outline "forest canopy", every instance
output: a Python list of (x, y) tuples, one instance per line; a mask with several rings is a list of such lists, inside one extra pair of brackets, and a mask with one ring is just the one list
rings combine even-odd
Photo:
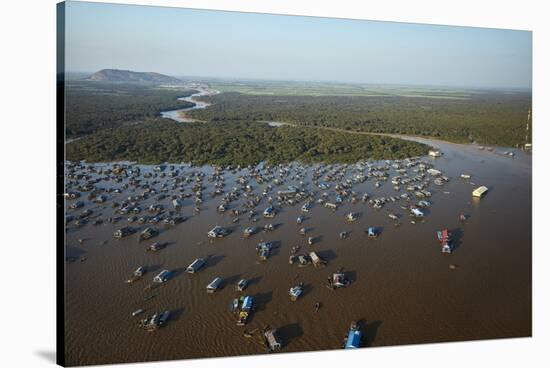
[(102, 162), (126, 160), (147, 164), (188, 162), (199, 165), (207, 164), (228, 165), (252, 165), (264, 161), (275, 164), (297, 161), (306, 163), (321, 162), (327, 163), (346, 162), (350, 163), (368, 159), (402, 159), (407, 157), (425, 155), (429, 147), (420, 143), (387, 137), (356, 134), (340, 133), (321, 129), (293, 127), (289, 126), (273, 127), (263, 123), (238, 121), (207, 124), (201, 123), (180, 124), (166, 119), (151, 119), (141, 124), (104, 129), (66, 145), (66, 159), (71, 160), (85, 160), (91, 162)]
[(473, 91), (465, 97), (451, 99), (444, 95), (439, 98), (417, 96), (413, 97), (394, 96), (329, 96), (257, 95), (237, 93), (224, 93), (208, 98), (214, 104), (206, 109), (192, 111), (192, 116), (200, 120), (217, 122), (241, 120), (268, 121), (278, 121), (313, 126), (332, 127), (356, 131), (426, 136), (460, 143), (475, 142), (482, 144), (492, 144), (506, 146), (514, 146), (525, 143), (525, 127), (527, 119), (527, 113), (531, 106), (531, 94), (526, 92)]
[(65, 131), (67, 138), (76, 138), (106, 128), (113, 128), (142, 121), (143, 119), (159, 116), (161, 111), (179, 109), (194, 106), (194, 103), (178, 100), (179, 97), (186, 97), (196, 92), (188, 89), (162, 88), (156, 86), (133, 83), (70, 82), (66, 86)]

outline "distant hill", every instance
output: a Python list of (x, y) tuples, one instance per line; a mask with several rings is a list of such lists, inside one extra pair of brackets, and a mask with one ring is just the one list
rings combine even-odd
[(103, 69), (89, 76), (86, 80), (92, 81), (115, 82), (130, 82), (153, 83), (162, 83), (175, 84), (183, 82), (176, 78), (153, 72), (138, 72), (126, 70), (110, 69)]

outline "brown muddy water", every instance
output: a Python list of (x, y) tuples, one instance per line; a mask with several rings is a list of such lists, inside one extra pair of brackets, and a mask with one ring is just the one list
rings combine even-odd
[[(531, 156), (518, 150), (513, 158), (469, 146), (423, 140), (442, 149), (444, 156), (436, 159), (424, 158), (452, 179), (442, 187), (430, 184), (431, 204), (424, 220), (413, 225), (402, 206), (406, 201), (389, 202), (379, 211), (360, 200), (364, 192), (373, 198), (398, 194), (389, 180), (377, 189), (373, 178), (353, 186), (360, 199), (354, 205), (347, 198), (335, 213), (315, 203), (301, 226), (295, 224), (302, 205), (284, 205), (274, 219), (263, 219), (261, 213), (268, 205), (265, 197), (257, 208), (259, 222), (253, 223), (243, 214), (235, 225), (232, 216), (215, 212), (221, 197), (211, 198), (214, 183), (205, 179), (204, 201), (199, 215), (193, 214), (192, 198), (185, 199), (181, 213), (190, 219), (170, 229), (158, 224), (159, 237), (139, 242), (137, 233), (121, 240), (113, 240), (113, 231), (127, 224), (126, 215), (118, 224), (85, 225), (76, 229), (70, 222), (66, 235), (67, 256), (80, 259), (66, 264), (65, 291), (66, 360), (68, 365), (78, 365), (227, 356), (266, 353), (258, 334), (248, 339), (242, 333), (269, 325), (277, 328), (284, 344), (282, 352), (340, 349), (351, 320), (361, 321), (364, 347), (531, 336), (531, 235)], [(246, 327), (238, 327), (228, 305), (238, 294), (233, 285), (241, 278), (251, 279), (245, 295), (254, 295), (256, 307)], [(148, 332), (138, 327), (139, 318), (130, 314), (140, 308), (146, 309), (143, 315), (166, 310), (172, 311), (172, 317), (165, 326), (154, 332)], [(291, 247), (301, 245), (300, 253), (313, 250), (328, 261), (327, 268), (299, 267), (288, 263)], [(111, 204), (143, 191), (129, 189), (120, 194), (108, 194), (109, 202), (99, 205), (86, 200), (86, 193), (80, 198), (86, 205), (78, 210), (66, 210), (69, 215), (90, 207), (104, 219), (113, 216)], [(342, 267), (352, 282), (347, 289), (331, 290), (323, 285), (328, 275)], [(452, 254), (441, 254), (435, 231), (449, 228), (454, 236), (455, 249)], [(265, 264), (259, 262), (254, 246), (262, 240), (276, 242), (277, 247)], [(161, 269), (174, 270), (174, 277), (154, 290), (144, 291), (145, 287)], [(248, 226), (262, 226), (267, 223), (280, 224), (274, 232), (262, 232), (243, 240), (242, 231)], [(212, 240), (205, 235), (216, 224), (230, 227), (233, 231), (227, 238)], [(183, 271), (197, 257), (209, 257), (206, 268), (194, 276)], [(129, 284), (123, 283), (140, 264), (147, 266), (149, 271), (142, 280)], [(206, 294), (205, 286), (218, 275), (226, 279), (224, 288), (213, 294)], [(288, 290), (299, 282), (305, 283), (305, 294), (295, 302), (290, 301)], [(474, 200), (470, 192), (481, 184), (491, 189), (482, 200)], [(311, 247), (298, 232), (303, 225), (317, 241)], [(170, 243), (160, 252), (147, 252), (146, 247), (156, 241)], [(371, 225), (383, 231), (375, 241), (363, 233)], [(235, 175), (225, 171), (226, 193), (235, 186)], [(395, 227), (388, 217), (389, 212), (401, 214), (401, 226)], [(344, 216), (351, 211), (361, 214), (356, 222), (348, 223)], [(251, 181), (255, 194), (260, 194), (265, 185)], [(98, 182), (97, 187), (121, 187), (120, 183)], [(305, 180), (307, 187), (323, 192), (311, 185), (311, 166)], [(155, 195), (139, 204), (144, 208), (155, 202)], [(182, 173), (201, 170), (208, 174), (208, 168), (186, 168)], [(351, 231), (349, 239), (339, 239), (340, 231)], [(283, 186), (274, 187), (274, 192), (294, 183), (289, 177)], [(466, 223), (459, 222), (461, 212), (470, 215)], [(471, 180), (459, 179), (461, 173), (472, 174)], [(229, 208), (242, 205), (246, 199), (242, 197)], [(168, 198), (160, 202), (168, 209), (172, 207)], [(322, 303), (319, 312), (314, 311), (315, 302)], [(334, 199), (334, 182), (328, 192)], [(142, 166), (142, 174), (153, 168)], [(187, 184), (185, 192), (190, 193), (192, 184)], [(147, 295), (155, 296), (144, 302)]]

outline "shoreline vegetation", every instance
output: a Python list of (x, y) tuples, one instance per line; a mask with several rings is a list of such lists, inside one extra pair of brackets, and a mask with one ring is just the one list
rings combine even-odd
[[(190, 162), (194, 164), (229, 164), (252, 165), (264, 161), (274, 164), (298, 161), (305, 163), (348, 163), (362, 160), (399, 159), (427, 154), (429, 146), (389, 135), (415, 136), (448, 141), (454, 143), (473, 143), (506, 146), (517, 146), (525, 143), (525, 127), (527, 112), (531, 105), (531, 94), (524, 91), (507, 92), (497, 91), (460, 91), (460, 98), (449, 100), (449, 90), (441, 92), (433, 90), (432, 94), (442, 93), (442, 99), (419, 95), (408, 97), (401, 95), (394, 89), (391, 95), (356, 96), (352, 95), (309, 95), (289, 94), (273, 95), (233, 92), (224, 92), (210, 96), (193, 97), (195, 101), (211, 103), (207, 108), (179, 112), (197, 121), (193, 123), (178, 123), (160, 116), (161, 112), (195, 107), (194, 102), (178, 100), (198, 92), (192, 85), (166, 86), (152, 84), (74, 81), (67, 84), (66, 127), (66, 158), (72, 161), (83, 160), (88, 162), (131, 161), (146, 164), (166, 162)], [(274, 127), (266, 123), (272, 121), (282, 122), (284, 126)]]
[(66, 158), (71, 161), (83, 160), (90, 162), (132, 161), (142, 164), (156, 164), (166, 162), (189, 162), (195, 165), (213, 164), (218, 165), (254, 165), (264, 161), (275, 164), (297, 161), (304, 163), (351, 163), (364, 160), (399, 159), (427, 154), (429, 146), (420, 143), (389, 137), (350, 134), (325, 130), (287, 126), (272, 127), (265, 123), (236, 121), (212, 124), (196, 123), (178, 123), (165, 119), (150, 119), (141, 124), (105, 129), (68, 144), (66, 148)]

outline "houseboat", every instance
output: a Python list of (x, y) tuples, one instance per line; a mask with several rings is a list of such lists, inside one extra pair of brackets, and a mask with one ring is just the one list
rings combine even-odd
[(379, 231), (374, 227), (369, 227), (367, 231), (367, 234), (369, 238), (377, 238), (379, 234)]
[(281, 347), (282, 349), (282, 344), (280, 339), (275, 328), (271, 328), (268, 327), (264, 328), (263, 333), (264, 342), (266, 346), (268, 352), (275, 352), (280, 351)]
[(245, 296), (234, 299), (231, 309), (233, 313), (237, 314), (237, 326), (245, 326), (252, 311), (254, 307), (254, 300), (252, 296)]
[(133, 229), (127, 226), (124, 227), (119, 229), (115, 231), (113, 235), (115, 239), (120, 239), (127, 236), (131, 235), (134, 231)]
[(197, 272), (204, 266), (206, 262), (201, 258), (197, 258), (186, 268), (186, 272), (192, 274), (196, 273)]
[(156, 313), (151, 316), (146, 318), (141, 321), (141, 327), (147, 330), (148, 331), (154, 331), (163, 326), (168, 320), (170, 316), (170, 312), (169, 311), (165, 311), (161, 313)]
[(437, 236), (441, 246), (441, 249), (442, 253), (450, 253), (452, 252), (451, 239), (451, 233), (447, 230), (449, 229), (444, 229), (440, 231), (437, 231)]
[(290, 298), (292, 301), (296, 301), (303, 293), (303, 285), (301, 282), (300, 284), (294, 287), (290, 288), (289, 292)]
[(326, 265), (326, 261), (320, 257), (314, 252), (310, 252), (309, 255), (309, 256), (314, 267), (322, 267)]
[(362, 333), (359, 326), (357, 322), (353, 321), (351, 324), (347, 334), (345, 338), (344, 349), (354, 349), (359, 348), (361, 343)]
[(211, 294), (217, 291), (221, 286), (223, 282), (223, 278), (219, 277), (217, 277), (206, 286), (207, 293)]
[(216, 226), (207, 233), (208, 237), (215, 238), (219, 238), (227, 236), (229, 234), (229, 230), (221, 226)]
[(140, 234), (140, 240), (146, 240), (158, 235), (158, 230), (155, 230), (157, 229), (150, 227), (145, 228)]
[(158, 283), (163, 283), (169, 280), (171, 273), (170, 271), (165, 269), (166, 270), (163, 270), (157, 275), (153, 278), (153, 282)]
[(350, 282), (345, 276), (345, 275), (341, 270), (334, 273), (333, 273), (332, 277), (330, 276), (329, 275), (327, 282), (328, 280), (327, 286), (333, 289), (343, 288), (349, 286)]
[(243, 235), (246, 239), (247, 238), (257, 233), (258, 229), (255, 227), (248, 227), (243, 231)]
[(472, 192), (472, 196), (475, 197), (480, 198), (485, 195), (488, 191), (489, 189), (485, 186), (481, 186), (477, 188)]
[(415, 218), (420, 218), (424, 217), (424, 214), (420, 209), (416, 208), (411, 208), (410, 211), (412, 216), (417, 217)]
[(271, 218), (275, 217), (276, 213), (276, 212), (273, 206), (269, 206), (264, 210), (263, 215), (266, 218)]
[(240, 279), (237, 284), (235, 288), (237, 292), (238, 291), (241, 292), (245, 290), (248, 285), (249, 281), (246, 279)]

